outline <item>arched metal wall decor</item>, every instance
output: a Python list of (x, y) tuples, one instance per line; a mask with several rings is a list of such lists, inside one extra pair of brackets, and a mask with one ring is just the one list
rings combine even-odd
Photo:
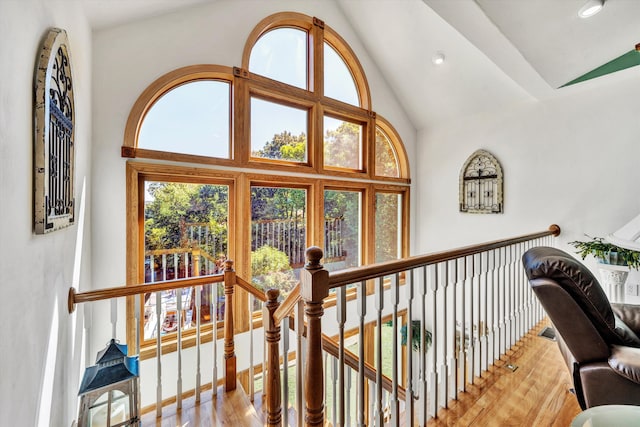
[(34, 227), (36, 234), (43, 234), (74, 224), (74, 129), (75, 115), (71, 67), (69, 55), (67, 34), (63, 29), (51, 28), (45, 38), (39, 54), (35, 75), (34, 138)]
[(501, 166), (497, 159), (490, 153), (485, 150), (476, 150), (467, 160), (460, 171), (459, 190), (460, 211), (471, 213), (503, 213), (503, 174)]

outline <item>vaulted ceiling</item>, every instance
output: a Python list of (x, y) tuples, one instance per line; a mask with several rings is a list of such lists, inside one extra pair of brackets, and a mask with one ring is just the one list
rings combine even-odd
[[(417, 129), (422, 129), (488, 111), (504, 109), (518, 103), (557, 96), (564, 90), (558, 87), (631, 50), (640, 42), (640, 0), (606, 0), (604, 10), (589, 19), (580, 19), (577, 13), (587, 0), (334, 0), (358, 34), (364, 46), (382, 72)], [(131, 0), (125, 1), (83, 0), (93, 29), (99, 29), (213, 0)], [(433, 65), (432, 58), (439, 51), (446, 57), (442, 65)]]

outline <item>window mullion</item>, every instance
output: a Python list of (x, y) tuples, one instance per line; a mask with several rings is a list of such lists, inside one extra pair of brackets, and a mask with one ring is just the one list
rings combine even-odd
[(313, 26), (309, 34), (309, 89), (319, 97), (324, 96), (324, 22), (314, 16), (313, 21)]
[(248, 164), (250, 149), (250, 142), (249, 138), (250, 132), (250, 106), (249, 84), (246, 78), (248, 74), (245, 70), (236, 67), (234, 70), (234, 81), (232, 93), (232, 130), (233, 128), (232, 138), (233, 158), (242, 166)]
[(376, 113), (372, 111), (369, 111), (366, 130), (363, 134), (364, 139), (361, 144), (363, 152), (363, 167), (367, 177), (373, 179), (375, 176), (375, 153)]

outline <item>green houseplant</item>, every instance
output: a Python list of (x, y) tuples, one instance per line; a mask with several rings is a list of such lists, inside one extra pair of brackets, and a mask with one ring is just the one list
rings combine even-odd
[(574, 241), (568, 243), (577, 249), (576, 253), (580, 255), (583, 260), (589, 255), (593, 255), (599, 262), (606, 264), (620, 265), (627, 266), (636, 270), (640, 269), (640, 252), (623, 248), (604, 241), (602, 237), (592, 237), (588, 236), (592, 240), (586, 241)]
[[(412, 347), (414, 351), (419, 351), (422, 339), (420, 331), (421, 331), (420, 320), (411, 320), (411, 335)], [(401, 327), (400, 331), (401, 335), (401, 344), (405, 346), (407, 345), (407, 326), (406, 324)], [(428, 330), (424, 330), (424, 341), (426, 344), (426, 349), (428, 349), (431, 344), (432, 340), (432, 333)]]
[[(421, 329), (421, 320), (411, 320), (411, 333), (412, 347), (414, 351), (419, 351), (421, 346), (422, 338), (420, 333)], [(401, 345), (406, 346), (407, 344), (407, 323), (400, 328), (401, 341)], [(424, 330), (424, 340), (426, 344), (426, 350), (430, 347), (432, 340), (432, 333), (428, 330)], [(392, 326), (394, 322), (390, 321), (385, 324), (388, 326)]]

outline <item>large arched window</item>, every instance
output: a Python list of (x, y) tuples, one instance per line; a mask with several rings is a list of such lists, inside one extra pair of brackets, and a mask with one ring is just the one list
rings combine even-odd
[[(234, 259), (237, 273), (262, 288), (278, 286), (285, 295), (298, 279), (306, 247), (314, 245), (324, 248), (324, 265), (335, 270), (397, 258), (408, 255), (409, 167), (404, 148), (393, 126), (373, 112), (368, 84), (360, 63), (346, 42), (321, 20), (297, 13), (279, 13), (263, 19), (248, 36), (240, 66), (196, 65), (175, 70), (157, 79), (140, 95), (128, 118), (122, 150), (123, 157), (146, 159), (127, 163), (128, 234), (127, 239), (128, 284), (133, 284), (218, 272), (223, 259)], [(217, 289), (203, 289), (202, 302), (222, 297)], [(213, 323), (218, 315), (203, 306), (201, 321)], [(148, 297), (143, 310), (153, 316), (155, 296)], [(153, 337), (154, 329), (143, 323), (145, 338)], [(169, 334), (174, 326), (169, 319), (165, 332)], [(192, 295), (184, 295), (188, 301), (195, 301)], [(141, 316), (143, 322), (149, 322), (149, 316)], [(161, 312), (172, 311), (168, 305)]]

